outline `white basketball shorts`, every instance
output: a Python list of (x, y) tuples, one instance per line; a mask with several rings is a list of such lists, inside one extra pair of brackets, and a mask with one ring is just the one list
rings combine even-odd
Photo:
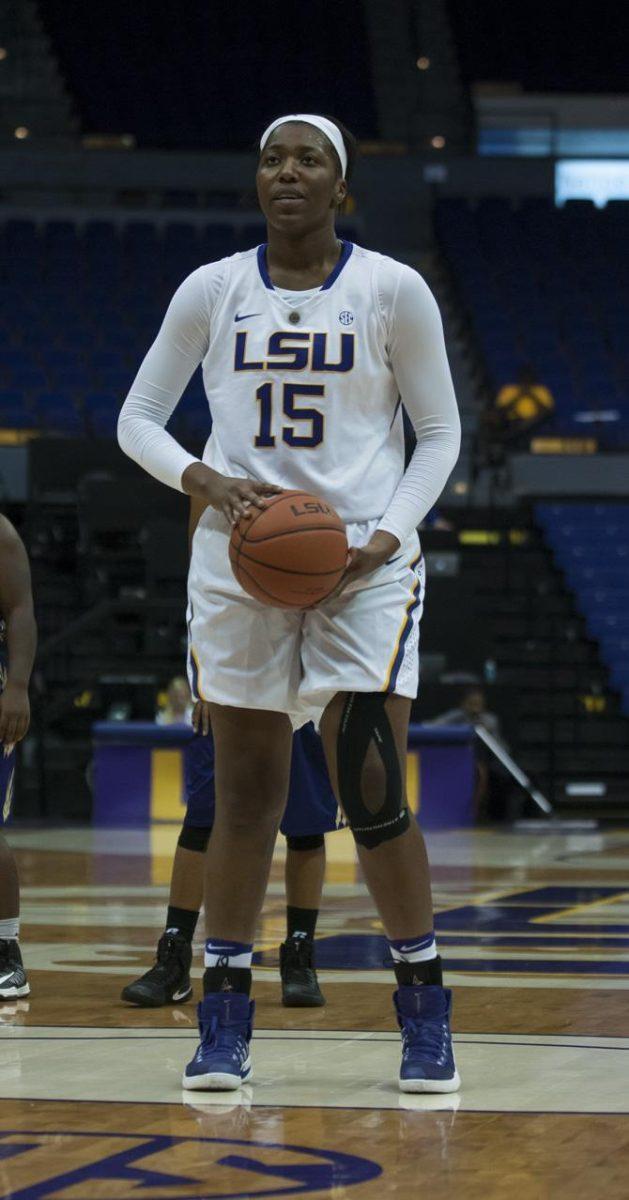
[[(228, 559), (229, 525), (221, 515), (207, 508), (194, 534), (188, 585), (189, 679), (194, 697), (229, 706), (287, 712), (296, 727), (319, 714), (338, 691), (389, 692), (413, 698), (417, 695), (419, 626), (424, 596), (424, 565), (416, 532), (412, 534), (385, 565), (348, 587), (338, 598), (311, 610), (285, 610), (267, 606), (248, 596), (236, 581)], [(373, 531), (374, 521), (367, 525), (349, 525), (347, 530), (349, 545), (364, 545)]]

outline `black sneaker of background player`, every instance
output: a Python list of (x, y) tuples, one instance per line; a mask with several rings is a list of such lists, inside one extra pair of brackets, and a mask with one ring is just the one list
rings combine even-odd
[(0, 999), (4, 1000), (22, 997), (30, 994), (30, 989), (22, 961), (20, 946), (16, 939), (1, 939), (0, 944)]
[(280, 946), (280, 968), (282, 988), (282, 1002), (285, 1007), (318, 1007), (325, 1004), (325, 1000), (320, 990), (314, 965), (314, 944), (312, 939), (298, 936), (289, 939)]
[(120, 999), (142, 1007), (157, 1007), (175, 1003), (182, 1003), (192, 997), (192, 988), (190, 978), (190, 969), (192, 958), (192, 947), (182, 935), (176, 931), (166, 931), (159, 940), (155, 965), (144, 975), (124, 988)]

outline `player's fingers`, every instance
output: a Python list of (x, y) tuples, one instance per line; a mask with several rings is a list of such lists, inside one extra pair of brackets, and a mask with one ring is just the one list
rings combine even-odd
[(200, 716), (198, 709), (198, 704), (195, 704), (192, 714), (191, 722), (195, 734), (197, 734), (199, 730), (199, 726)]
[(266, 509), (266, 501), (263, 495), (259, 494), (253, 494), (247, 497), (247, 500), (251, 507), (254, 507), (258, 509)]
[(240, 497), (241, 501), (246, 507), (246, 516), (252, 516), (252, 507), (265, 507), (265, 503), (263, 499), (254, 492), (248, 490), (242, 492)]
[(250, 516), (250, 513), (246, 504), (237, 498), (232, 501), (232, 509), (234, 517), (234, 524), (241, 518)]
[(261, 482), (252, 482), (251, 485), (252, 490), (262, 495), (276, 494), (281, 493), (284, 489), (280, 486), (263, 481)]
[(206, 737), (209, 735), (210, 729), (210, 725), (209, 708), (207, 704), (204, 704), (202, 710), (203, 728), (203, 732)]
[(348, 551), (347, 565), (343, 579), (355, 577), (360, 574), (364, 564), (363, 559), (364, 557), (358, 548), (352, 547)]

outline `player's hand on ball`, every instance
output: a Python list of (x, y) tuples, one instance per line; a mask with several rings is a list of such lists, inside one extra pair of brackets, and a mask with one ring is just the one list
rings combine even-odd
[(250, 507), (265, 508), (264, 497), (280, 493), (283, 489), (279, 486), (243, 478), (233, 478), (222, 475), (200, 462), (195, 462), (184, 471), (181, 478), (182, 487), (186, 494), (204, 499), (209, 506), (222, 513), (231, 525), (235, 525), (240, 518), (249, 515)]
[(382, 530), (376, 530), (369, 542), (363, 547), (350, 547), (348, 551), (348, 558), (345, 572), (336, 588), (331, 594), (326, 601), (337, 597), (346, 589), (348, 585), (376, 570), (390, 559), (400, 548), (399, 540), (394, 535)]
[(262, 509), (265, 507), (264, 497), (280, 493), (283, 489), (277, 486), (265, 483), (260, 483), (246, 479), (220, 477), (222, 481), (222, 486), (217, 488), (217, 499), (209, 501), (217, 510), (223, 513), (231, 525), (235, 525), (241, 517), (251, 516), (251, 507)]
[(197, 700), (194, 706), (192, 716), (192, 725), (195, 733), (208, 736), (211, 727), (210, 720), (209, 704), (207, 701)]
[(30, 707), (27, 688), (21, 686), (13, 685), (9, 680), (0, 698), (0, 743), (7, 745), (12, 745), (20, 741), (24, 737), (28, 730), (30, 722)]

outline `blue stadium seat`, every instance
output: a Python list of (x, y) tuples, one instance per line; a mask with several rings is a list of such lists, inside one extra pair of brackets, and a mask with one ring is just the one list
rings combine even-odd
[(563, 569), (583, 614), (590, 634), (599, 640), (603, 658), (609, 668), (613, 684), (620, 691), (623, 710), (629, 713), (629, 504), (609, 503), (589, 504), (578, 503), (538, 504), (535, 510), (536, 519), (544, 530), (558, 564)]
[(68, 435), (81, 435), (85, 433), (85, 425), (75, 406), (65, 393), (61, 392), (40, 393), (36, 400), (36, 411), (38, 424), (45, 432), (62, 433)]
[(120, 403), (103, 405), (92, 405), (86, 415), (87, 422), (90, 433), (94, 436), (108, 438), (116, 438), (118, 414), (120, 409)]
[(0, 428), (19, 429), (29, 429), (37, 427), (34, 414), (30, 411), (25, 402), (22, 393), (15, 391), (0, 390)]
[[(629, 204), (599, 213), (590, 202), (574, 202), (557, 211), (547, 199), (528, 198), (517, 210), (504, 198), (483, 198), (475, 213), (464, 199), (444, 198), (437, 203), (435, 229), (470, 313), (494, 388), (515, 379), (524, 361), (531, 361), (541, 380), (549, 385), (557, 405), (552, 427), (571, 435), (592, 432), (607, 449), (629, 447), (629, 255), (625, 234)], [(587, 428), (578, 416), (589, 408), (617, 408), (619, 418)]]

